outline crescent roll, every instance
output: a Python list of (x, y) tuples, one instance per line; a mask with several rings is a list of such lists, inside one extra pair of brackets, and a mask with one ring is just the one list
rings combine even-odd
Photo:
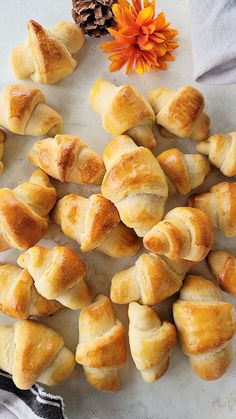
[(162, 301), (178, 291), (181, 287), (185, 275), (193, 263), (185, 260), (172, 261), (164, 256), (144, 253), (137, 260), (134, 265), (127, 269), (116, 273), (112, 279), (111, 286), (110, 297), (113, 302), (117, 304), (125, 304), (136, 301), (146, 305), (154, 305)]
[(188, 201), (188, 205), (203, 210), (208, 215), (215, 227), (221, 231), (226, 237), (236, 237), (236, 183), (226, 182), (222, 182), (215, 185), (211, 188), (209, 192), (196, 194), (190, 197)]
[(131, 354), (137, 368), (140, 372), (144, 380), (148, 383), (152, 383), (162, 377), (168, 369), (169, 363), (169, 355), (176, 343), (177, 339), (175, 326), (167, 321), (162, 322), (155, 310), (149, 307), (133, 302), (129, 306), (128, 314), (129, 318), (129, 341)]
[(32, 173), (29, 181), (21, 184), (12, 190), (5, 188), (0, 190), (0, 251), (6, 250), (12, 247), (21, 250), (25, 250), (34, 245), (42, 238), (47, 231), (49, 222), (48, 215), (56, 203), (57, 194), (48, 177), (40, 168)]
[(0, 311), (8, 315), (17, 319), (26, 319), (32, 316), (48, 316), (53, 314), (62, 306), (54, 300), (49, 301), (38, 293), (36, 289), (32, 278), (26, 269), (22, 269), (14, 265), (9, 264), (0, 265)]
[(221, 251), (214, 251), (210, 252), (207, 259), (208, 265), (211, 271), (215, 276), (217, 280), (220, 287), (226, 292), (236, 297), (236, 259), (233, 255), (228, 252), (219, 250)]
[(144, 246), (151, 252), (164, 255), (173, 260), (184, 259), (197, 262), (203, 260), (209, 252), (214, 242), (214, 228), (211, 220), (205, 212), (198, 209), (185, 207), (177, 207), (167, 213), (163, 221), (160, 222), (147, 233), (144, 238)]
[(128, 84), (118, 87), (109, 81), (98, 79), (94, 83), (90, 91), (89, 98), (90, 108), (101, 116), (104, 129), (109, 133), (116, 136), (123, 134), (127, 134), (135, 141), (137, 145), (141, 145), (150, 149), (154, 148), (156, 144), (156, 140), (154, 136), (153, 129), (155, 118), (154, 112), (146, 99), (140, 95), (134, 87)]
[(54, 110), (45, 103), (45, 97), (42, 91), (33, 87), (16, 84), (11, 84), (6, 86), (3, 92), (0, 96), (0, 125), (12, 132), (19, 135), (42, 136), (47, 134), (50, 135), (55, 135), (63, 130), (63, 124), (61, 116)]
[(120, 321), (116, 318), (109, 298), (99, 295), (93, 304), (82, 310), (79, 319), (79, 343), (76, 350), (76, 361), (83, 366), (87, 382), (98, 390), (107, 391), (118, 391), (121, 387), (118, 370), (125, 365), (127, 358), (127, 353), (125, 331), (124, 327)]
[(10, 60), (12, 68), (17, 79), (25, 79), (29, 77), (37, 83), (52, 84), (70, 75), (74, 70), (77, 64), (74, 55), (82, 46), (84, 42), (84, 38), (83, 31), (71, 22), (64, 21), (58, 23), (52, 30), (47, 30), (33, 19), (28, 22), (28, 39), (16, 47), (11, 54)]
[(4, 150), (4, 145), (5, 135), (4, 131), (0, 129), (0, 174), (2, 173), (4, 168), (3, 164), (1, 160), (3, 156)]
[(28, 157), (29, 161), (43, 170), (50, 176), (63, 182), (73, 182), (81, 184), (93, 184), (100, 185), (105, 171), (102, 159), (96, 152), (92, 150), (78, 137), (70, 135), (56, 135), (55, 138), (48, 138), (36, 142), (28, 153)]
[(26, 268), (34, 280), (36, 289), (41, 295), (49, 300), (56, 300), (65, 306), (73, 310), (76, 310), (87, 305), (91, 302), (91, 295), (88, 287), (85, 281), (86, 272), (86, 268), (85, 264), (79, 256), (72, 250), (63, 246), (57, 246), (52, 249), (47, 249), (40, 246), (34, 246), (19, 256), (17, 262), (22, 268)]
[(216, 134), (210, 137), (205, 141), (199, 143), (196, 147), (199, 152), (208, 156), (211, 163), (215, 166), (226, 176), (231, 177), (236, 176), (236, 132), (231, 132), (227, 134)]
[(227, 370), (232, 360), (233, 355), (231, 342), (235, 332), (235, 314), (233, 305), (222, 300), (222, 295), (219, 288), (211, 281), (199, 276), (190, 275), (186, 279), (180, 293), (180, 299), (174, 304), (173, 309), (174, 320), (178, 331), (183, 351), (189, 358), (193, 371), (201, 378), (205, 380), (215, 380), (221, 377)]
[(210, 126), (210, 119), (207, 114), (203, 112), (205, 104), (203, 95), (195, 88), (191, 86), (184, 86), (176, 91), (166, 88), (158, 88), (149, 92), (148, 96), (148, 100), (154, 110), (156, 117), (156, 123), (162, 127), (161, 132), (163, 136), (169, 137), (173, 134), (182, 138), (189, 138), (197, 141), (201, 141), (206, 139), (208, 135)]
[(157, 160), (165, 174), (168, 182), (169, 196), (173, 195), (177, 193), (184, 195), (189, 193), (193, 189), (197, 188), (199, 186), (203, 183), (205, 178), (208, 174), (210, 170), (210, 166), (206, 159), (199, 154), (185, 154), (176, 148), (168, 149), (157, 156)]
[(10, 374), (11, 374), (16, 387), (22, 390), (28, 389), (37, 382), (50, 386), (58, 385), (67, 379), (71, 374), (74, 368), (75, 364), (74, 354), (66, 347), (62, 338), (58, 333), (51, 328), (34, 320), (25, 320), (16, 322), (12, 325), (0, 325), (0, 368)]
[(157, 160), (147, 148), (137, 146), (130, 137), (124, 135), (115, 138), (109, 142), (104, 151), (103, 159), (107, 170), (103, 180), (101, 189), (104, 196), (114, 203), (119, 212), (121, 219), (125, 225), (132, 228), (136, 231), (137, 235), (142, 237), (148, 231), (163, 217), (165, 204), (168, 194), (168, 187), (166, 178)]
[(53, 219), (61, 228), (64, 234), (76, 241), (81, 247), (81, 252), (88, 252), (95, 249), (112, 257), (118, 258), (133, 255), (137, 253), (141, 246), (140, 240), (132, 229), (130, 229), (120, 222), (120, 218), (117, 210), (112, 203), (100, 194), (94, 194), (87, 198), (74, 194), (69, 194), (59, 200), (52, 214)]

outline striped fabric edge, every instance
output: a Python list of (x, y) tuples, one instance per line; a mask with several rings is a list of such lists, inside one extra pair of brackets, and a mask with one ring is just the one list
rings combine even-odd
[[(64, 402), (61, 396), (55, 395), (48, 393), (40, 386), (36, 384), (32, 386), (29, 390), (21, 390), (16, 387), (10, 375), (0, 370), (0, 391), (11, 393), (21, 400), (31, 411), (35, 418), (58, 419), (68, 419), (65, 413), (65, 407)], [(13, 399), (9, 402), (8, 398), (4, 397), (4, 404), (0, 398), (0, 403), (2, 404), (18, 417), (19, 413), (19, 407), (20, 403)], [(25, 414), (24, 419), (27, 419), (26, 411)], [(31, 419), (30, 415), (28, 419)]]

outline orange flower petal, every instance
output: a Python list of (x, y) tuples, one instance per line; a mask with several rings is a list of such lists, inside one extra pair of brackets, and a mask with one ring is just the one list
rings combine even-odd
[(141, 50), (148, 50), (148, 51), (152, 49), (153, 47), (153, 43), (149, 41), (149, 39), (148, 35), (143, 36), (142, 34), (141, 36), (137, 37), (137, 41), (139, 46)]
[(169, 25), (169, 24), (166, 20), (165, 14), (162, 12), (160, 13), (159, 13), (156, 19), (156, 29), (158, 30), (163, 29)]
[(126, 61), (126, 59), (121, 58), (123, 59), (117, 60), (115, 61), (110, 64), (109, 69), (112, 72), (118, 71), (125, 65)]
[(149, 6), (149, 7), (142, 9), (139, 13), (136, 22), (136, 24), (141, 26), (143, 25), (147, 25), (154, 17), (155, 9), (154, 11), (153, 7)]
[(141, 0), (132, 0), (133, 5), (135, 9), (137, 12), (138, 14), (142, 9), (142, 7)]
[(119, 31), (119, 34), (126, 37), (126, 36), (131, 37), (131, 36), (135, 36), (139, 35), (139, 28), (136, 26), (128, 26), (124, 28)]

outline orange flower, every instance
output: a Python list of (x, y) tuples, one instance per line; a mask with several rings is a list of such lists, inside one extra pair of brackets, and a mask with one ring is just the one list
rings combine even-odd
[(179, 46), (173, 39), (178, 33), (178, 31), (169, 27), (170, 23), (166, 19), (165, 14), (162, 12), (155, 18), (155, 11), (156, 1), (144, 0), (144, 8), (141, 0), (133, 0), (130, 2), (127, 0), (118, 0), (118, 4), (114, 4), (112, 8), (116, 24), (114, 28), (110, 28), (109, 32), (115, 39), (102, 44), (100, 47), (106, 52), (111, 53), (109, 57), (111, 63), (109, 68), (111, 72), (118, 71), (126, 64), (126, 74), (129, 74), (134, 68), (139, 75), (151, 69), (158, 70), (166, 70), (167, 66), (166, 61), (174, 61), (174, 57), (171, 52)]

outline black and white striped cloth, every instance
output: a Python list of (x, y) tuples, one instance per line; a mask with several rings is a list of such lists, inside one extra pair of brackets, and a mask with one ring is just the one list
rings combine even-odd
[(64, 411), (64, 404), (63, 399), (59, 396), (52, 395), (47, 393), (38, 385), (33, 385), (31, 389), (27, 390), (19, 390), (14, 384), (11, 378), (11, 376), (1, 371), (0, 374), (0, 418), (5, 419), (37, 419), (41, 418), (48, 419), (68, 419)]

